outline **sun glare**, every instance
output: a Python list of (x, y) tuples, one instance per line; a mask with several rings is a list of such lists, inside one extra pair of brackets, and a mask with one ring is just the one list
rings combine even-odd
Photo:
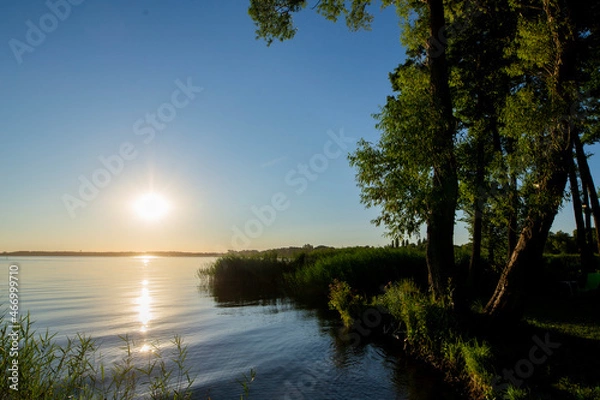
[(169, 210), (169, 205), (166, 199), (161, 195), (154, 193), (148, 193), (139, 197), (134, 204), (134, 208), (137, 215), (147, 221), (154, 221), (163, 218)]

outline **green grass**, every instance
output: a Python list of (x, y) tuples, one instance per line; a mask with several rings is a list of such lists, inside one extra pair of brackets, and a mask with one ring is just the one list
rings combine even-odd
[(365, 296), (371, 296), (381, 293), (384, 286), (389, 282), (404, 278), (411, 278), (425, 285), (426, 281), (426, 270), (424, 252), (409, 248), (360, 248), (331, 249), (327, 248), (297, 253), (293, 257), (283, 258), (272, 252), (266, 252), (251, 256), (229, 255), (220, 258), (208, 268), (199, 270), (198, 275), (202, 283), (206, 285), (217, 301), (225, 303), (261, 300), (287, 296), (304, 303), (323, 308), (328, 302), (329, 287), (335, 280), (344, 281)]
[(279, 259), (275, 253), (268, 253), (250, 257), (231, 255), (224, 256), (218, 259), (207, 268), (198, 270), (198, 274), (201, 284), (205, 285), (218, 302), (225, 303), (242, 303), (275, 298), (285, 296), (284, 275), (293, 269), (294, 265), (288, 261)]
[(11, 389), (12, 381), (3, 378), (0, 382), (0, 394), (11, 399), (105, 399), (124, 400), (137, 398), (156, 399), (169, 399), (178, 400), (191, 398), (191, 387), (193, 382), (185, 365), (187, 349), (180, 337), (175, 337), (172, 342), (174, 350), (166, 355), (157, 344), (142, 361), (134, 352), (135, 344), (129, 337), (123, 337), (123, 357), (109, 366), (104, 365), (96, 342), (88, 336), (79, 334), (72, 338), (67, 338), (66, 344), (59, 346), (55, 336), (47, 332), (37, 333), (33, 328), (33, 323), (28, 315), (21, 319), (18, 331), (19, 345), (18, 358), (10, 354), (12, 325), (0, 317), (0, 340), (3, 353), (0, 359), (0, 367), (2, 371), (9, 371), (14, 360), (18, 360), (18, 391)]
[(460, 325), (456, 318), (449, 296), (439, 299), (435, 299), (429, 294), (424, 292), (410, 280), (404, 280), (388, 287), (385, 293), (377, 298), (377, 303), (388, 310), (397, 322), (396, 335), (404, 340), (407, 350), (416, 357), (423, 359), (446, 373), (448, 379), (462, 382), (464, 386), (470, 389), (472, 398), (481, 398), (493, 396), (491, 383), (494, 376), (492, 349), (488, 343), (471, 337), (461, 329)]
[(425, 286), (427, 277), (424, 252), (409, 248), (349, 248), (314, 256), (302, 265), (296, 268), (294, 272), (288, 276), (288, 280), (296, 296), (309, 300), (317, 304), (327, 304), (330, 284), (337, 280), (345, 282), (366, 298), (382, 293), (384, 286), (391, 282), (406, 278), (410, 278)]
[(576, 400), (596, 400), (600, 399), (600, 386), (591, 387), (587, 387), (583, 385), (572, 382), (570, 379), (565, 377), (563, 378), (557, 383), (554, 386), (557, 390), (563, 393), (571, 399)]
[(600, 352), (600, 316), (598, 312), (600, 304), (600, 299), (592, 294), (586, 294), (581, 296), (560, 298), (555, 296), (545, 296), (532, 299), (526, 312), (524, 321), (529, 328), (544, 332), (550, 332), (555, 341), (561, 343), (561, 348), (557, 350), (549, 361), (544, 379), (544, 384), (552, 389), (557, 397), (574, 400), (584, 399), (595, 400), (600, 400), (600, 361), (597, 356)]
[[(21, 318), (18, 331), (18, 357), (11, 355), (12, 342), (11, 335), (13, 326), (0, 315), (0, 369), (6, 374), (0, 381), (0, 399), (25, 400), (77, 399), (88, 400), (127, 400), (131, 399), (172, 400), (192, 399), (192, 385), (194, 381), (186, 364), (188, 350), (181, 337), (175, 336), (167, 350), (155, 342), (144, 355), (136, 351), (136, 343), (127, 336), (122, 337), (122, 356), (116, 361), (106, 365), (103, 361), (99, 348), (94, 340), (88, 336), (80, 334), (66, 340), (65, 345), (59, 345), (55, 336), (47, 332), (37, 333), (33, 328), (33, 323), (28, 315)], [(245, 376), (239, 383), (242, 390), (241, 399), (248, 399), (250, 385), (256, 374), (252, 369), (249, 377)], [(18, 391), (10, 388), (13, 383), (8, 378), (14, 359), (18, 360), (17, 385)]]
[(530, 325), (547, 330), (555, 331), (561, 334), (586, 339), (600, 341), (600, 315), (598, 311), (600, 308), (600, 298), (596, 298), (588, 295), (573, 297), (561, 297), (551, 296), (535, 297), (530, 300), (525, 315), (525, 321)]

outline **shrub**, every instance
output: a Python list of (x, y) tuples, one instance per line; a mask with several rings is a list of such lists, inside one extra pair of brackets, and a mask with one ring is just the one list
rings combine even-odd
[(384, 286), (389, 282), (406, 278), (410, 278), (424, 285), (426, 281), (427, 273), (424, 254), (418, 250), (406, 248), (395, 249), (387, 248), (353, 248), (324, 253), (296, 268), (294, 272), (289, 275), (288, 280), (296, 295), (306, 300), (322, 304), (326, 302), (329, 291), (329, 285), (336, 280), (343, 281), (362, 294), (366, 298), (381, 293)]
[(485, 396), (491, 395), (491, 382), (493, 377), (491, 365), (492, 353), (490, 346), (486, 343), (481, 343), (474, 339), (470, 339), (461, 331), (449, 297), (436, 300), (430, 294), (422, 292), (414, 282), (408, 280), (404, 280), (392, 285), (388, 286), (385, 293), (377, 298), (377, 302), (388, 310), (398, 323), (397, 334), (404, 338), (405, 345), (412, 354), (425, 359), (445, 370), (448, 374), (466, 381), (474, 391)]
[(360, 311), (365, 303), (365, 299), (354, 291), (351, 288), (346, 282), (341, 282), (336, 279), (330, 286), (329, 304), (329, 308), (333, 310), (337, 310), (339, 313), (345, 326), (348, 327), (352, 326), (354, 321), (354, 317), (360, 315)]

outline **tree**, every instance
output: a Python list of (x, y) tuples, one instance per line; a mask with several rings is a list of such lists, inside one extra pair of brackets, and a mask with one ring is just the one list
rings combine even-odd
[[(508, 215), (510, 220), (518, 213), (513, 201), (506, 202), (505, 194), (510, 193), (509, 200), (513, 199), (514, 188), (503, 156), (510, 145), (500, 135), (500, 111), (510, 88), (510, 80), (504, 69), (509, 65), (504, 56), (508, 38), (513, 37), (516, 25), (507, 1), (477, 1), (477, 7), (473, 9), (470, 2), (461, 3), (462, 12), (454, 11), (454, 24), (463, 28), (454, 30), (448, 52), (453, 77), (452, 82), (456, 117), (463, 134), (458, 146), (461, 209), (467, 216), (466, 221), (471, 225), (472, 251), (468, 274), (470, 286), (475, 285), (475, 277), (480, 266), (484, 241), (495, 245), (502, 242), (495, 233), (506, 226), (502, 217)], [(488, 258), (496, 252), (488, 245)]]
[(549, 232), (545, 247), (544, 252), (552, 254), (572, 254), (576, 253), (577, 249), (577, 243), (575, 239), (570, 235), (562, 231), (555, 232), (557, 233)]
[[(443, 0), (427, 0), (423, 2), (408, 0), (396, 1), (382, 0), (383, 7), (395, 4), (405, 24), (405, 40), (417, 43), (420, 60), (413, 66), (407, 66), (407, 70), (418, 73), (413, 82), (415, 88), (424, 96), (422, 100), (415, 99), (426, 107), (425, 112), (429, 114), (424, 131), (419, 132), (407, 126), (396, 126), (400, 130), (413, 136), (422, 133), (426, 143), (421, 161), (414, 171), (424, 182), (427, 194), (420, 193), (418, 197), (427, 196), (427, 202), (419, 207), (422, 211), (406, 218), (399, 217), (398, 230), (412, 232), (423, 218), (427, 224), (427, 260), (430, 287), (435, 295), (444, 295), (453, 272), (454, 249), (453, 238), (458, 189), (454, 144), (456, 129), (449, 83), (449, 78), (445, 47), (438, 39), (446, 25), (445, 7)], [(256, 35), (271, 44), (274, 39), (284, 40), (292, 38), (296, 32), (291, 16), (306, 6), (306, 1), (292, 0), (251, 0), (249, 11), (257, 26)], [(356, 0), (349, 2), (342, 0), (320, 0), (313, 8), (328, 19), (335, 21), (343, 15), (350, 30), (369, 29), (373, 16), (366, 10), (371, 0)], [(398, 164), (398, 158), (386, 159), (386, 155), (379, 154), (362, 141), (362, 148), (351, 161), (355, 165), (362, 165), (363, 160), (370, 164), (376, 156), (380, 163), (373, 169), (379, 169), (389, 161)], [(382, 125), (396, 123), (390, 120), (385, 121), (386, 109), (382, 113)], [(397, 190), (397, 186), (387, 188), (390, 193)], [(373, 203), (386, 202), (373, 197)], [(393, 214), (387, 213), (383, 221)], [(368, 170), (365, 175), (374, 176)], [(389, 177), (389, 181), (395, 181), (395, 177)], [(380, 190), (383, 197), (389, 196)], [(369, 186), (368, 180), (361, 181)], [(398, 179), (405, 179), (408, 173)], [(367, 204), (372, 201), (365, 197)], [(413, 79), (403, 74), (407, 80)], [(394, 218), (398, 217), (397, 211)]]
[[(380, 207), (381, 213), (373, 222), (385, 225), (391, 238), (416, 233), (424, 222), (427, 226), (427, 260), (430, 285), (436, 297), (447, 291), (449, 278), (455, 278), (453, 236), (455, 213), (460, 206), (472, 223), (473, 247), (471, 270), (476, 270), (485, 241), (489, 244), (488, 258), (498, 242), (504, 245), (508, 256), (495, 290), (485, 308), (484, 313), (496, 322), (518, 319), (524, 302), (528, 278), (540, 262), (553, 220), (562, 203), (575, 149), (583, 194), (588, 195), (596, 222), (596, 229), (600, 229), (600, 207), (581, 142), (592, 143), (600, 138), (599, 110), (600, 80), (600, 4), (585, 4), (580, 0), (481, 0), (477, 2), (465, 0), (382, 0), (383, 7), (394, 4), (401, 18), (403, 29), (402, 39), (408, 58), (390, 76), (394, 93), (376, 116), (382, 135), (376, 144), (360, 141), (356, 152), (350, 155), (350, 163), (356, 168), (363, 204)], [(257, 35), (268, 42), (292, 38), (296, 32), (291, 16), (308, 5), (304, 0), (251, 0), (249, 12), (257, 25)], [(369, 29), (372, 18), (368, 11), (369, 0), (320, 0), (312, 8), (333, 22), (343, 16), (351, 30)], [(577, 185), (574, 181), (570, 188), (575, 194)]]
[(552, 0), (544, 0), (514, 6), (519, 13), (518, 36), (514, 50), (516, 60), (512, 70), (513, 74), (523, 77), (523, 83), (516, 89), (512, 107), (526, 106), (531, 112), (526, 111), (520, 116), (514, 113), (516, 108), (507, 107), (511, 119), (522, 122), (521, 132), (515, 132), (517, 138), (524, 132), (531, 132), (525, 139), (529, 142), (527, 147), (537, 153), (533, 158), (532, 171), (525, 183), (528, 199), (526, 220), (515, 249), (502, 273), (494, 293), (485, 308), (485, 313), (496, 321), (510, 320), (520, 316), (524, 300), (528, 269), (541, 262), (542, 253), (552, 223), (562, 201), (568, 173), (569, 160), (571, 156), (571, 108), (575, 100), (575, 28), (569, 3)]

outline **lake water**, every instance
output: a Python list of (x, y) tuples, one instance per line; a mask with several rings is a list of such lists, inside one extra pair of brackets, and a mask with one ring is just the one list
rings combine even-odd
[[(174, 347), (170, 340), (180, 334), (188, 348), (187, 364), (194, 379), (194, 398), (219, 400), (239, 399), (242, 389), (238, 381), (252, 369), (256, 371), (255, 381), (250, 385), (250, 399), (388, 399), (437, 400), (446, 398), (438, 381), (385, 346), (364, 342), (357, 346), (343, 339), (336, 322), (319, 317), (314, 311), (300, 309), (284, 299), (236, 304), (217, 302), (196, 276), (197, 269), (206, 267), (215, 258), (89, 257), (23, 257), (0, 260), (2, 275), (7, 278), (9, 265), (14, 262), (19, 263), (20, 313), (29, 312), (37, 330), (57, 332), (57, 340), (64, 341), (67, 336), (84, 333), (96, 339), (105, 362), (111, 362), (123, 357), (123, 342), (118, 335), (128, 335), (134, 342), (134, 352), (142, 358), (154, 345), (166, 352)], [(3, 283), (0, 287), (0, 304), (7, 304), (8, 296), (7, 285)]]

